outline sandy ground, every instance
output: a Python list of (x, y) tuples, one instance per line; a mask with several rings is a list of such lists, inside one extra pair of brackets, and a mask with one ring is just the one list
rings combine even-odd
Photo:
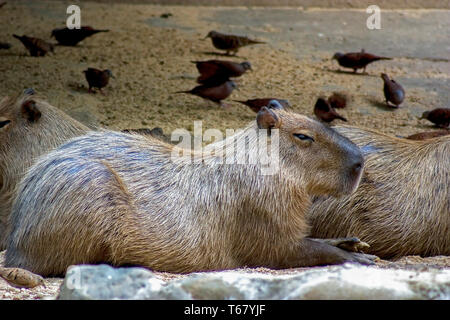
[[(64, 25), (67, 3), (52, 1), (14, 1), (0, 9), (0, 18), (4, 22), (0, 31), (0, 41), (9, 42), (14, 46), (10, 49), (0, 51), (0, 96), (16, 94), (24, 88), (33, 87), (41, 97), (91, 127), (99, 126), (114, 129), (149, 127), (161, 127), (166, 133), (178, 128), (193, 130), (193, 120), (203, 120), (203, 130), (210, 128), (241, 128), (256, 117), (253, 111), (230, 100), (272, 96), (289, 100), (295, 111), (312, 116), (313, 105), (319, 95), (328, 95), (333, 91), (346, 92), (351, 98), (348, 108), (339, 112), (353, 125), (374, 128), (386, 133), (403, 136), (422, 131), (436, 130), (427, 121), (416, 119), (424, 111), (439, 107), (449, 106), (450, 62), (449, 48), (442, 39), (448, 39), (448, 11), (419, 10), (389, 11), (386, 16), (387, 25), (405, 22), (396, 29), (403, 39), (389, 38), (389, 46), (383, 46), (379, 37), (367, 37), (364, 32), (356, 28), (349, 29), (362, 41), (366, 39), (373, 40), (375, 53), (395, 56), (394, 60), (374, 63), (368, 67), (366, 75), (356, 75), (342, 72), (330, 58), (335, 51), (349, 49), (360, 50), (353, 42), (355, 37), (336, 35), (340, 28), (323, 28), (328, 20), (342, 17), (341, 26), (351, 23), (353, 17), (365, 11), (338, 11), (319, 9), (280, 8), (271, 12), (242, 7), (230, 8), (149, 5), (139, 4), (131, 5), (82, 2), (82, 24), (112, 30), (88, 39), (75, 48), (57, 46), (54, 54), (39, 58), (31, 57), (21, 44), (10, 35), (14, 33), (39, 37), (50, 41), (50, 30)], [(210, 53), (214, 50), (209, 40), (200, 40), (212, 29), (241, 32), (269, 43), (245, 48), (231, 61), (251, 61), (254, 70), (237, 79), (240, 90), (234, 92), (227, 101), (232, 107), (225, 109), (194, 96), (171, 94), (179, 90), (186, 90), (195, 87), (196, 69), (190, 61), (221, 58)], [(46, 286), (29, 290), (7, 287), (4, 281), (0, 279), (0, 299), (40, 299), (55, 296), (62, 279), (46, 279)], [(404, 104), (397, 110), (387, 109), (383, 103), (382, 82), (379, 76), (380, 72), (386, 72), (402, 81), (407, 92)], [(89, 94), (82, 71), (88, 67), (111, 69), (116, 77), (105, 90), (105, 95)], [(397, 262), (379, 261), (379, 267), (450, 267), (450, 257), (421, 258), (407, 257)], [(420, 23), (424, 29), (416, 29), (413, 37), (407, 23)], [(169, 12), (174, 15), (168, 19), (161, 19), (160, 15)], [(290, 19), (297, 19), (297, 13), (302, 20), (288, 26)], [(387, 28), (385, 37), (395, 33)], [(260, 272), (275, 272), (262, 268)], [(411, 51), (413, 45), (419, 48)]]

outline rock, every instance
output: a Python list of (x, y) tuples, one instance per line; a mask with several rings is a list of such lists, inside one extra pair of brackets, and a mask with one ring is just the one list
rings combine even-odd
[(363, 299), (367, 300), (382, 299), (450, 299), (450, 270), (433, 268), (417, 271), (390, 269), (352, 264), (346, 264), (340, 266), (318, 267), (295, 273), (274, 275), (257, 272), (230, 271), (195, 273), (173, 280), (164, 280), (157, 274), (142, 268), (116, 268), (106, 265), (93, 266), (89, 265), (71, 266), (68, 271), (61, 287), (58, 299), (206, 299), (243, 299), (247, 300), (266, 299), (313, 299), (317, 300), (330, 299)]

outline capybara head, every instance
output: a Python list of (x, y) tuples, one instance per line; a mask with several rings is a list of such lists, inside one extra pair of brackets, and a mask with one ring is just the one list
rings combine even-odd
[[(24, 170), (40, 155), (59, 145), (61, 143), (71, 137), (79, 135), (88, 129), (84, 126), (57, 109), (42, 101), (37, 99), (32, 89), (28, 89), (16, 97), (11, 98), (7, 97), (0, 101), (0, 191), (7, 192), (4, 188), (11, 189), (21, 177)], [(8, 183), (8, 187), (4, 184)]]
[(336, 197), (351, 193), (356, 190), (362, 174), (364, 162), (363, 156), (358, 147), (349, 140), (332, 129), (316, 121), (305, 116), (289, 112), (280, 108), (271, 108), (269, 103), (269, 107), (264, 107), (258, 112), (257, 119), (258, 127), (271, 130), (279, 128), (279, 139), (280, 165), (283, 175), (303, 184), (311, 195), (319, 195), (330, 194)]
[(0, 103), (0, 142), (0, 157), (5, 154), (7, 148), (15, 147), (12, 145), (20, 141), (13, 141), (12, 138), (14, 135), (16, 140), (24, 139), (24, 134), (34, 126), (38, 122), (42, 114), (32, 97), (33, 92), (30, 91), (25, 93), (20, 97), (16, 99), (4, 98)]

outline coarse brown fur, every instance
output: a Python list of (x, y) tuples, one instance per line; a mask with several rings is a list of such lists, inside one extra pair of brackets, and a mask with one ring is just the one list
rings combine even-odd
[(83, 125), (44, 101), (38, 99), (28, 92), (12, 98), (4, 98), (0, 103), (0, 122), (4, 124), (0, 128), (0, 245), (0, 251), (6, 247), (6, 227), (11, 208), (13, 196), (15, 195), (16, 187), (26, 171), (38, 157), (65, 142), (71, 138), (85, 133), (89, 130)]
[[(364, 254), (350, 252), (305, 238), (309, 230), (305, 217), (312, 195), (332, 194), (338, 196), (353, 192), (359, 183), (363, 162), (359, 149), (347, 139), (319, 123), (306, 117), (281, 110), (263, 108), (267, 114), (227, 139), (211, 144), (216, 150), (233, 145), (237, 159), (247, 148), (239, 148), (247, 138), (248, 160), (245, 164), (226, 164), (234, 156), (227, 153), (225, 160), (216, 154), (205, 154), (171, 145), (150, 137), (109, 131), (91, 132), (68, 142), (39, 160), (22, 181), (11, 215), (11, 229), (5, 261), (6, 266), (20, 267), (45, 276), (64, 274), (67, 267), (72, 264), (105, 262), (114, 265), (137, 265), (166, 272), (186, 272), (225, 269), (247, 266), (262, 266), (278, 268), (342, 263), (348, 261), (370, 263)], [(256, 151), (258, 127), (267, 128), (266, 120), (271, 123), (271, 142), (279, 132), (280, 169), (270, 175), (261, 174), (260, 154)], [(184, 157), (172, 158), (173, 152), (187, 152)], [(271, 121), (270, 114), (276, 114), (275, 121)]]
[(419, 141), (396, 138), (372, 130), (343, 126), (338, 126), (336, 130), (357, 144), (365, 156), (366, 165), (361, 183), (356, 192), (340, 199), (320, 198), (314, 202), (308, 215), (312, 227), (311, 236), (321, 238), (353, 236), (361, 238), (371, 246), (368, 252), (383, 258), (395, 258), (407, 255), (431, 256), (438, 255), (450, 255), (450, 135)]

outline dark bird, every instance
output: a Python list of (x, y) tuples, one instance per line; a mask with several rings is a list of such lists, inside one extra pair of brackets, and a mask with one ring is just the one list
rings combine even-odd
[(438, 130), (440, 131), (436, 131), (422, 132), (411, 135), (407, 137), (406, 138), (406, 139), (415, 140), (424, 140), (437, 137), (448, 135), (450, 135), (450, 130)]
[(237, 86), (233, 81), (229, 80), (219, 85), (201, 85), (197, 86), (191, 90), (185, 91), (179, 91), (174, 93), (185, 93), (195, 95), (200, 97), (214, 102), (221, 105), (221, 106), (225, 106), (221, 101), (227, 98)]
[(0, 42), (0, 49), (7, 49), (11, 48), (11, 44), (3, 42)]
[(386, 104), (389, 106), (389, 102), (390, 102), (397, 108), (403, 101), (405, 96), (405, 92), (402, 86), (394, 80), (389, 78), (386, 74), (382, 73), (381, 76), (384, 82), (384, 86), (383, 89), (385, 97)]
[(450, 108), (436, 108), (436, 109), (429, 111), (425, 111), (419, 119), (426, 119), (433, 123), (437, 126), (440, 127), (445, 128), (449, 127), (450, 123)]
[(114, 77), (112, 73), (109, 69), (101, 70), (93, 68), (87, 68), (89, 69), (83, 71), (85, 74), (86, 79), (89, 85), (89, 93), (93, 92), (92, 88), (97, 88), (101, 91), (99, 92), (104, 93), (100, 90), (107, 85), (111, 76), (113, 79)]
[(335, 109), (345, 108), (347, 104), (347, 96), (341, 93), (335, 92), (333, 94), (328, 97), (328, 101), (331, 107)]
[(195, 63), (200, 75), (197, 79), (197, 82), (203, 84), (209, 83), (213, 83), (220, 84), (229, 80), (229, 78), (235, 77), (239, 77), (244, 74), (247, 70), (251, 70), (251, 64), (247, 61), (240, 63), (230, 61), (216, 60), (209, 60), (207, 61), (192, 61), (192, 63)]
[(233, 52), (233, 55), (236, 55), (239, 49), (239, 48), (250, 45), (257, 44), (263, 44), (266, 42), (257, 41), (250, 39), (247, 37), (220, 33), (216, 31), (210, 31), (205, 38), (211, 38), (214, 47), (220, 50), (225, 50), (227, 56), (231, 52)]
[(318, 119), (324, 122), (329, 123), (336, 119), (339, 119), (346, 122), (348, 120), (347, 119), (338, 114), (330, 105), (328, 101), (324, 98), (323, 97), (319, 97), (316, 102), (315, 106), (314, 107), (314, 113)]
[(49, 51), (54, 52), (54, 48), (53, 44), (51, 44), (41, 39), (32, 37), (25, 36), (20, 36), (13, 34), (13, 36), (21, 41), (22, 43), (30, 53), (31, 56), (45, 56)]
[(258, 99), (250, 99), (245, 101), (241, 100), (234, 100), (232, 101), (238, 102), (247, 106), (253, 111), (256, 113), (258, 113), (262, 107), (267, 106), (268, 106), (270, 101), (272, 100), (276, 100), (277, 101), (281, 104), (283, 108), (289, 108), (290, 106), (288, 100), (281, 99), (275, 98), (260, 98)]
[(393, 58), (378, 56), (373, 54), (367, 53), (362, 48), (361, 52), (352, 52), (343, 54), (343, 53), (338, 52), (334, 54), (333, 59), (337, 60), (340, 66), (353, 69), (354, 73), (356, 73), (358, 68), (359, 69), (363, 68), (363, 72), (365, 72), (366, 66), (371, 63), (380, 60), (390, 60)]
[(58, 44), (66, 46), (74, 46), (86, 38), (100, 32), (107, 32), (110, 30), (103, 30), (95, 29), (89, 26), (83, 26), (79, 29), (71, 29), (67, 28), (54, 29), (50, 35), (55, 38)]

